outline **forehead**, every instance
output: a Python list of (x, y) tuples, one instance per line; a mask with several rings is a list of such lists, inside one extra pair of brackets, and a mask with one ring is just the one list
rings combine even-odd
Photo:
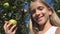
[(45, 6), (42, 2), (40, 2), (34, 1), (36, 2), (32, 2), (31, 1), (30, 6), (31, 9), (35, 9), (40, 6), (46, 7)]

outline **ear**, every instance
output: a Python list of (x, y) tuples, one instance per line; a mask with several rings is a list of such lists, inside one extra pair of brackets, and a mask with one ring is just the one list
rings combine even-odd
[(53, 10), (50, 8), (49, 9), (49, 15), (52, 15), (53, 14)]

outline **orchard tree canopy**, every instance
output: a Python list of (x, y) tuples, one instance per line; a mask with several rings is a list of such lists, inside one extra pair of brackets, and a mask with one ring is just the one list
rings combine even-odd
[[(25, 9), (25, 5), (29, 4), (30, 1), (29, 0), (0, 0), (0, 34), (5, 34), (4, 29), (3, 29), (3, 25), (4, 25), (5, 21), (9, 21), (10, 19), (14, 19), (17, 20), (18, 24), (17, 24), (18, 29), (17, 30), (16, 34), (28, 34), (29, 31), (29, 27), (26, 27), (30, 25), (25, 23), (25, 19), (26, 19), (26, 17), (28, 17), (27, 13), (28, 14), (28, 10)], [(25, 9), (25, 10), (24, 9)], [(25, 10), (26, 10), (26, 11)]]
[(60, 18), (60, 0), (53, 0), (53, 1), (55, 4), (54, 8), (56, 11), (56, 12)]

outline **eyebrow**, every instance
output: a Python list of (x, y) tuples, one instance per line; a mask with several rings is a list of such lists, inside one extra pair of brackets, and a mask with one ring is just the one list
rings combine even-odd
[(37, 8), (39, 9), (40, 8), (45, 8), (42, 6), (38, 6)]

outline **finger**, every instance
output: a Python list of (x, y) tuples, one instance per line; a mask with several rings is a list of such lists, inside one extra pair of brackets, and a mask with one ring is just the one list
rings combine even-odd
[(8, 23), (8, 21), (5, 21), (5, 23), (3, 27), (6, 33), (6, 30), (7, 32), (6, 27)]
[(8, 21), (5, 21), (5, 23), (3, 27), (5, 30), (8, 23)]
[(16, 32), (17, 28), (17, 26), (13, 32), (13, 34), (17, 33)]
[(10, 30), (12, 31), (16, 26), (17, 25), (13, 25)]
[(12, 24), (13, 23), (9, 23), (7, 26), (8, 29)]

